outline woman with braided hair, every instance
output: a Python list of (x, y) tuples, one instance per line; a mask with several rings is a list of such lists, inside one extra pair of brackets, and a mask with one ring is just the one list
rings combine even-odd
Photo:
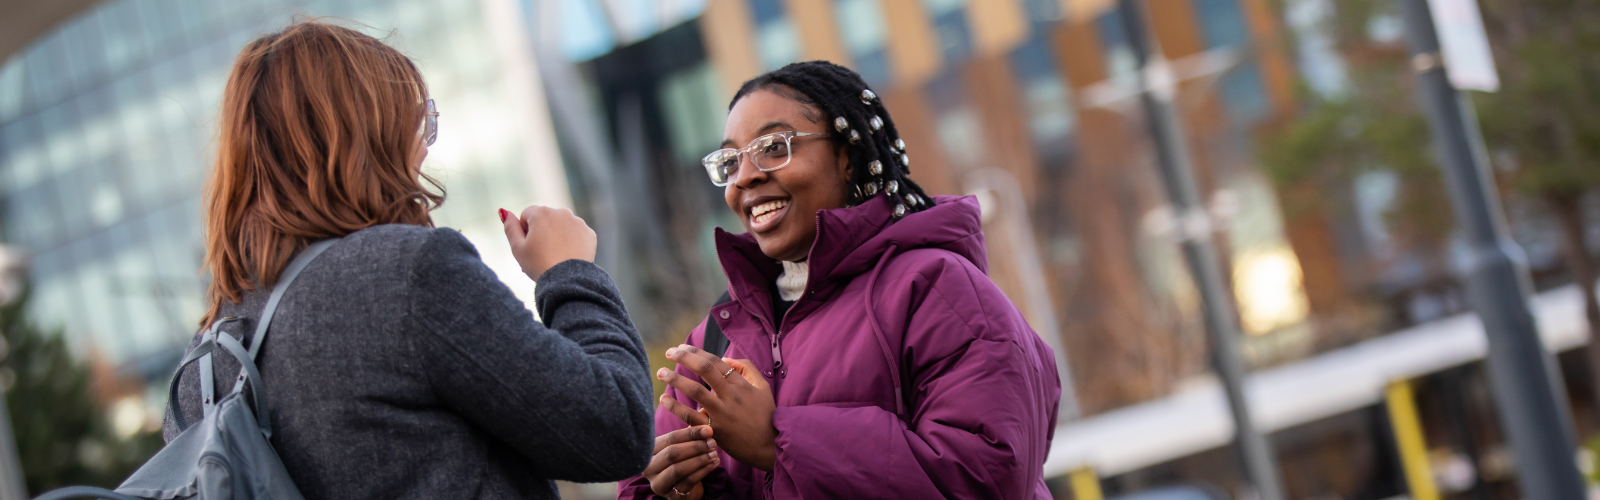
[[(683, 344), (666, 351), (678, 368), (656, 373), (669, 385), (657, 411), (655, 452), (643, 475), (621, 483), (619, 499), (964, 498), (1001, 499), (1050, 498), (1041, 477), (1061, 391), (1051, 352), (988, 277), (979, 208), (973, 197), (930, 197), (910, 179), (908, 150), (882, 102), (853, 71), (828, 62), (794, 63), (746, 82), (732, 99), (722, 148), (702, 160), (714, 184), (724, 187), (725, 202), (745, 227), (742, 235), (716, 230), (717, 255), (728, 278), (728, 294)], [(726, 340), (726, 353), (718, 356), (713, 338)]]

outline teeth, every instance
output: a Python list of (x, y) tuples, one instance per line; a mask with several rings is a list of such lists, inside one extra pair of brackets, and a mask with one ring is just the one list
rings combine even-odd
[(787, 207), (789, 203), (787, 200), (777, 200), (759, 205), (751, 209), (752, 218), (752, 222), (759, 223), (765, 222), (772, 217), (770, 215), (780, 209)]

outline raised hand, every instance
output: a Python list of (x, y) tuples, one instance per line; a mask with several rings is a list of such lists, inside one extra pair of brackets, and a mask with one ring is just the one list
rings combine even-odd
[(747, 361), (737, 360), (724, 361), (698, 348), (686, 344), (667, 350), (667, 357), (695, 373), (710, 386), (710, 390), (691, 379), (665, 368), (658, 371), (657, 376), (700, 404), (704, 413), (691, 410), (674, 400), (663, 400), (669, 411), (684, 419), (691, 413), (701, 414), (709, 419), (708, 424), (716, 430), (720, 447), (734, 458), (759, 469), (771, 472), (775, 459), (775, 440), (777, 432), (773, 425), (775, 402), (767, 383)]
[(570, 210), (533, 205), (524, 209), (519, 217), (513, 217), (511, 213), (501, 208), (499, 214), (512, 252), (524, 273), (536, 281), (546, 271), (557, 264), (569, 260), (593, 261), (596, 253), (597, 239), (595, 232), (580, 218), (573, 214)]

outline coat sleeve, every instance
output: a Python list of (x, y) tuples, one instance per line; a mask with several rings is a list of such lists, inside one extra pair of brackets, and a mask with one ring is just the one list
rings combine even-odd
[[(702, 484), (705, 489), (703, 500), (715, 500), (741, 498), (734, 492), (740, 488), (735, 488), (727, 467), (733, 462), (731, 458), (719, 450), (722, 460), (718, 470), (711, 473), (702, 480)], [(618, 500), (628, 500), (664, 499), (651, 491), (649, 481), (639, 475), (620, 481), (618, 487)], [(658, 407), (655, 416), (654, 424), (657, 436), (685, 428), (687, 424), (671, 413)], [(699, 409), (698, 403), (671, 386), (667, 386), (664, 394), (693, 409)], [(692, 345), (703, 346), (704, 321), (691, 332), (686, 342)], [(678, 374), (699, 382), (698, 375), (680, 366), (676, 370)]]
[(551, 268), (539, 280), (535, 300), (544, 324), (540, 323), (482, 261), (466, 238), (452, 230), (435, 230), (411, 267), (408, 327), (420, 365), (443, 405), (528, 459), (531, 473), (553, 479), (594, 482), (616, 480), (639, 473), (647, 463), (652, 444), (652, 386), (642, 340), (629, 319), (618, 292), (606, 273), (592, 263), (570, 259)]
[[(1018, 499), (1035, 497), (1039, 492), (1043, 453), (1048, 447), (1049, 431), (1041, 427), (1054, 404), (1041, 399), (1043, 374), (1048, 372), (1014, 340), (1016, 335), (980, 335), (974, 331), (972, 320), (950, 311), (970, 310), (979, 297), (951, 300), (934, 288), (915, 310), (909, 311), (902, 357), (909, 366), (913, 391), (907, 393), (910, 426), (892, 411), (876, 406), (845, 408), (826, 406), (778, 407), (774, 416), (777, 451), (772, 484), (773, 498), (973, 498)], [(990, 306), (1008, 308), (1000, 317), (1016, 314), (1010, 302)], [(985, 329), (1006, 328), (985, 322)]]

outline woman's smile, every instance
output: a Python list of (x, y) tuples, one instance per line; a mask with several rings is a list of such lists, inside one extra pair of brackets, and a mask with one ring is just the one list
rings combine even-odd
[(752, 205), (747, 214), (750, 221), (750, 228), (752, 232), (763, 233), (777, 226), (786, 214), (790, 203), (789, 199), (780, 199), (765, 201), (758, 199), (758, 203)]

